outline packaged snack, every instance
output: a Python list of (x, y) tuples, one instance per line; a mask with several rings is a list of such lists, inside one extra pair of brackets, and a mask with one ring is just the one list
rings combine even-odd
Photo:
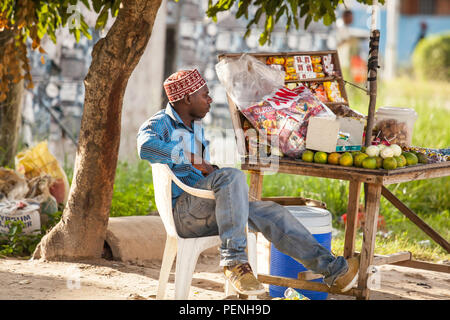
[(331, 54), (330, 54), (323, 56), (322, 61), (324, 71), (328, 76), (332, 76), (335, 74), (334, 69), (334, 65), (332, 62), (332, 58)]
[(324, 76), (326, 75), (322, 72), (316, 72), (315, 75), (315, 77), (320, 78), (326, 77)]
[(312, 84), (311, 82), (309, 88), (318, 99), (323, 102), (328, 102), (328, 100), (326, 92), (324, 87), (323, 84), (313, 82)]
[(320, 64), (322, 60), (321, 57), (322, 56), (311, 56), (311, 60), (312, 64)]
[(338, 83), (335, 81), (330, 82), (328, 81), (329, 82), (324, 82), (324, 85), (329, 101), (334, 102), (345, 102), (345, 101), (342, 97), (340, 92)]
[(276, 70), (283, 71), (285, 71), (285, 69), (283, 65), (275, 64), (270, 64), (270, 67)]
[(286, 67), (285, 70), (287, 74), (295, 74), (296, 72), (296, 68), (294, 67)]
[(291, 57), (286, 57), (285, 60), (285, 67), (293, 67), (295, 66), (295, 62), (294, 57), (290, 56)]
[(252, 107), (242, 110), (244, 115), (255, 128), (269, 139), (276, 135), (275, 140), (279, 143), (278, 147), (281, 153), (289, 157), (298, 157), (304, 149), (306, 136), (308, 119), (312, 116), (318, 116), (318, 115), (335, 118), (335, 115), (322, 103), (316, 98), (308, 88), (301, 84), (292, 90), (283, 87), (278, 89), (274, 94), (265, 97), (263, 101)]
[(270, 64), (275, 64), (284, 65), (285, 63), (285, 58), (283, 57), (275, 56), (271, 56), (273, 57), (268, 57), (267, 62), (265, 63)]
[(322, 72), (323, 70), (323, 66), (320, 64), (313, 64), (313, 71), (317, 73), (318, 72)]
[(311, 64), (312, 63), (311, 58), (310, 56), (301, 56), (304, 63), (309, 64)]
[(293, 74), (286, 74), (285, 77), (285, 81), (293, 80), (296, 81), (294, 80), (299, 80), (300, 78), (299, 74), (295, 73), (291, 73)]

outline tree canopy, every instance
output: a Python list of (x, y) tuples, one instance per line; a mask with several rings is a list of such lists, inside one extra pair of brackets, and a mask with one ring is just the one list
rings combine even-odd
[[(67, 26), (70, 32), (78, 41), (83, 34), (88, 40), (92, 38), (89, 31), (89, 27), (77, 6), (81, 3), (89, 9), (99, 13), (96, 22), (96, 28), (103, 28), (106, 24), (109, 12), (113, 17), (117, 16), (120, 6), (121, 0), (71, 0), (58, 1), (32, 0), (4, 0), (0, 6), (0, 33), (7, 34), (8, 38), (2, 49), (3, 53), (0, 59), (0, 102), (5, 100), (11, 83), (18, 83), (22, 78), (26, 80), (28, 88), (33, 88), (31, 69), (27, 55), (28, 51), (27, 40), (30, 40), (32, 49), (44, 54), (45, 50), (41, 46), (41, 39), (47, 34), (53, 42), (56, 42), (56, 33), (58, 28)], [(40, 60), (45, 63), (43, 55)]]
[[(318, 22), (320, 19), (326, 27), (336, 21), (336, 10), (338, 5), (343, 3), (345, 6), (345, 1), (341, 0), (245, 0), (218, 0), (215, 2), (208, 0), (208, 9), (206, 13), (213, 21), (217, 22), (217, 13), (230, 10), (234, 6), (239, 7), (235, 15), (236, 19), (244, 19), (247, 21), (245, 37), (250, 35), (252, 28), (257, 27), (261, 19), (264, 18), (264, 27), (259, 39), (260, 45), (264, 45), (268, 40), (270, 44), (270, 37), (275, 25), (280, 22), (281, 17), (286, 17), (286, 32), (288, 32), (293, 24), (297, 30), (300, 28), (300, 19), (304, 18), (303, 28), (306, 30), (312, 21)], [(360, 3), (368, 5), (372, 5), (374, 0), (356, 0)], [(250, 14), (254, 11), (250, 9), (256, 10), (252, 18)], [(380, 4), (384, 4), (384, 0), (380, 0)]]

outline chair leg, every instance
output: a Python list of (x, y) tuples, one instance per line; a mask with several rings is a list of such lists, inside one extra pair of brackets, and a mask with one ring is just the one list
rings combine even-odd
[(256, 239), (256, 233), (249, 231), (248, 230), (247, 237), (247, 245), (248, 257), (249, 263), (255, 275), (257, 274), (257, 249), (256, 244), (257, 246)]
[(177, 253), (177, 238), (167, 236), (165, 246), (162, 264), (159, 278), (158, 289), (156, 299), (164, 299), (165, 295), (166, 287), (173, 262)]
[(180, 240), (179, 243), (176, 266), (175, 289), (175, 300), (186, 300), (188, 297), (193, 275), (198, 259), (201, 250), (197, 247), (195, 239), (190, 239), (186, 240)]

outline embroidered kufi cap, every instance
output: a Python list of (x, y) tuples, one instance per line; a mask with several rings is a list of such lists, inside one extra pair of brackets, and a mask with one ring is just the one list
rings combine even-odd
[(174, 73), (170, 76), (164, 81), (164, 88), (168, 98), (170, 102), (175, 102), (182, 99), (186, 94), (193, 94), (205, 85), (206, 81), (202, 77), (197, 69), (190, 70), (181, 70)]

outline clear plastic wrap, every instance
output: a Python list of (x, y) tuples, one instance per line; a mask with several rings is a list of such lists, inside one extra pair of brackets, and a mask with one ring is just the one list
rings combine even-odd
[(284, 79), (285, 73), (283, 71), (268, 67), (266, 64), (247, 54), (243, 54), (239, 59), (225, 58), (216, 64), (216, 72), (221, 83), (225, 88), (230, 97), (240, 110), (242, 110), (257, 104), (263, 97), (272, 93), (284, 85)]
[(257, 129), (260, 136), (259, 141), (266, 140), (268, 144), (280, 150), (283, 155), (294, 158), (299, 157), (305, 148), (305, 144), (308, 120), (311, 116), (324, 117), (334, 120), (337, 116), (325, 105), (305, 86), (300, 84), (292, 90), (284, 87), (284, 72), (275, 69), (268, 66), (251, 56), (244, 54), (238, 59), (224, 59), (215, 66), (219, 79), (224, 86), (229, 96), (252, 125)]

